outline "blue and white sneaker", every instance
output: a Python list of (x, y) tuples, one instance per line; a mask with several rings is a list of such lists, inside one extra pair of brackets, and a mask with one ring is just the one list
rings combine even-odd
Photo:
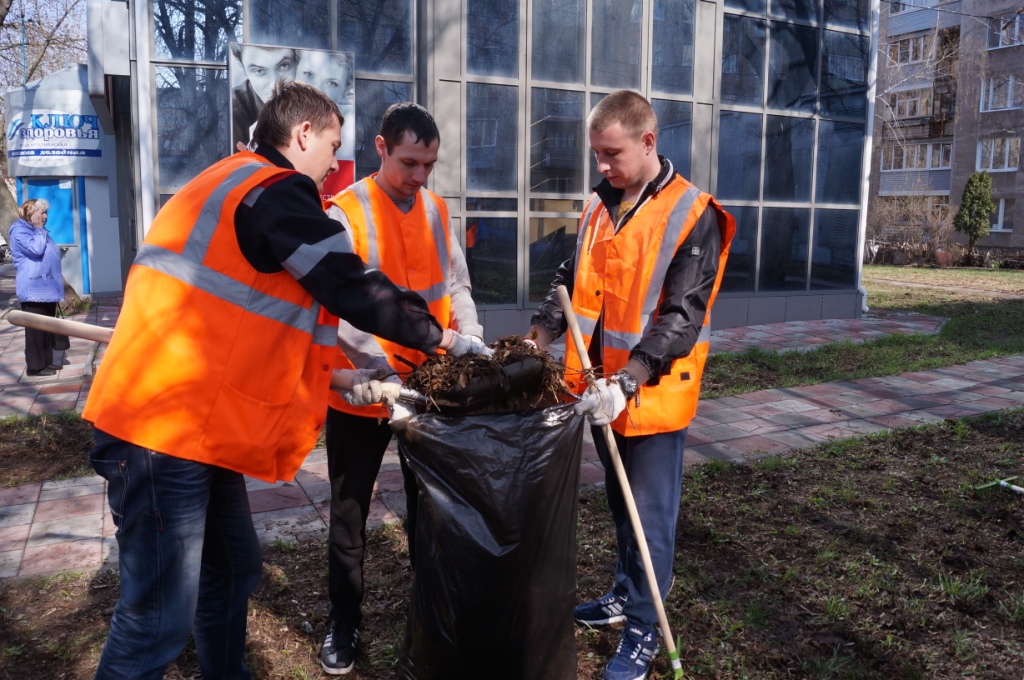
[(603, 676), (604, 680), (642, 680), (646, 678), (651, 664), (658, 651), (659, 647), (654, 629), (643, 629), (633, 625), (627, 625), (622, 635), (615, 655), (606, 668)]
[(592, 626), (606, 625), (625, 621), (623, 610), (628, 598), (627, 594), (619, 595), (614, 590), (596, 600), (578, 605), (574, 610), (574, 619), (577, 623)]

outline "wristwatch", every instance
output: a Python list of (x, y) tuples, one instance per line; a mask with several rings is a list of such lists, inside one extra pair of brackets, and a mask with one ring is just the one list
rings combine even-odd
[(639, 385), (637, 380), (631, 375), (624, 371), (619, 371), (614, 376), (615, 380), (619, 385), (623, 392), (627, 400), (631, 399), (639, 392)]

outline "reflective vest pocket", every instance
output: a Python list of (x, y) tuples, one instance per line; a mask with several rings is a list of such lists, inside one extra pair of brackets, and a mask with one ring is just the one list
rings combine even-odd
[(266, 456), (253, 456), (246, 462), (247, 468), (246, 474), (259, 478), (276, 479), (281, 468), (281, 457), (302, 448), (305, 444), (300, 440), (310, 438), (309, 433), (301, 433), (298, 426), (307, 420), (291, 411), (289, 402), (264, 402), (246, 395), (227, 384), (222, 384), (210, 412), (210, 426), (205, 429), (200, 446), (209, 453), (209, 459), (204, 462), (232, 469), (238, 469), (238, 442), (267, 442)]

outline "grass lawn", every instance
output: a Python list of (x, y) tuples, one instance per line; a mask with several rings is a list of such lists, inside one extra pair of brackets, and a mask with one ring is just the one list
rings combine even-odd
[[(950, 319), (935, 336), (888, 336), (870, 343), (828, 345), (812, 352), (779, 354), (754, 350), (736, 354), (715, 355), (709, 359), (702, 382), (702, 398), (708, 399), (759, 390), (886, 375), (965, 363), (970, 361), (1024, 352), (1024, 300), (997, 298), (982, 293), (957, 291), (949, 286), (986, 287), (990, 290), (1024, 290), (1024, 271), (971, 270), (961, 275), (945, 270), (865, 266), (865, 279), (874, 278), (879, 269), (886, 275), (906, 269), (921, 283), (928, 282), (933, 288), (906, 287), (880, 281), (865, 280), (871, 310), (900, 310), (945, 317)], [(957, 277), (954, 283), (947, 283), (947, 278)]]
[(928, 285), (932, 286), (969, 288), (1024, 295), (1024, 271), (992, 269), (908, 267), (878, 265), (865, 265), (862, 278), (869, 281), (893, 281)]

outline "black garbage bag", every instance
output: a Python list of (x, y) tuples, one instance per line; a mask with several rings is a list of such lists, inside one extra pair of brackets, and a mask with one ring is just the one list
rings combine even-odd
[(487, 678), (491, 680), (575, 680), (576, 656), (572, 611), (576, 602), (575, 555), (579, 475), (584, 417), (575, 415), (570, 404), (524, 412), (468, 416), (420, 415), (399, 434), (399, 446), (416, 478), (419, 491), (415, 536), (416, 554), (405, 645), (397, 676), (409, 680), (450, 680)]

